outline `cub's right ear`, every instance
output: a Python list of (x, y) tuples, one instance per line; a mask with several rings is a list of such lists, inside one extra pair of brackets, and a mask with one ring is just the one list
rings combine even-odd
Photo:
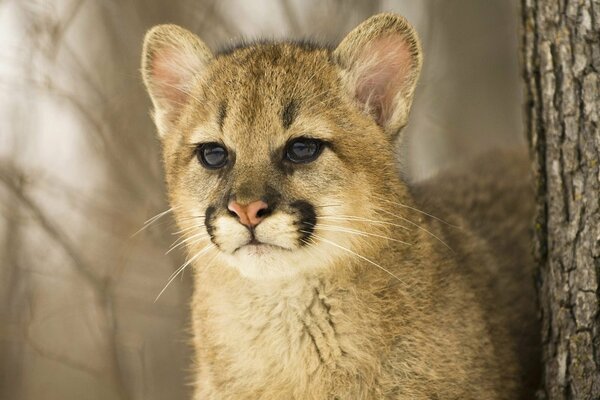
[(195, 81), (202, 73), (213, 58), (211, 51), (196, 35), (176, 25), (159, 25), (152, 28), (145, 36), (142, 57), (142, 71), (143, 79), (154, 106), (154, 120), (161, 138), (172, 128), (179, 117), (182, 109), (192, 96), (190, 92)]
[(400, 130), (406, 125), (422, 63), (422, 52), (417, 34), (404, 17), (390, 12), (373, 16), (362, 23), (347, 35), (333, 53), (335, 58), (342, 69), (342, 78), (349, 92), (360, 109), (371, 116), (392, 139), (396, 138)]

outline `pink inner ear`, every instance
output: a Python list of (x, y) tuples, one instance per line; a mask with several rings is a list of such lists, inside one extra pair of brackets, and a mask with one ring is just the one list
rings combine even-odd
[(184, 89), (185, 79), (189, 79), (182, 67), (183, 63), (181, 61), (182, 55), (176, 49), (168, 48), (162, 48), (155, 53), (151, 65), (151, 76), (153, 77), (154, 85), (160, 97), (173, 105), (179, 105), (185, 103), (187, 97), (187, 93)]
[(357, 61), (358, 75), (356, 90), (356, 96), (359, 102), (366, 105), (368, 109), (374, 113), (378, 123), (382, 126), (391, 118), (395, 107), (394, 101), (397, 94), (404, 91), (409, 76), (413, 61), (409, 46), (401, 35), (393, 35), (374, 40), (365, 46)]

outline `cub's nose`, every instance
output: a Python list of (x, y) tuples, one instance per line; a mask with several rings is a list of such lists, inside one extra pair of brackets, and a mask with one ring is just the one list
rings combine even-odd
[(257, 200), (246, 205), (242, 205), (235, 201), (231, 201), (228, 205), (228, 210), (237, 215), (239, 222), (249, 228), (253, 228), (259, 224), (268, 214), (268, 204), (261, 200)]

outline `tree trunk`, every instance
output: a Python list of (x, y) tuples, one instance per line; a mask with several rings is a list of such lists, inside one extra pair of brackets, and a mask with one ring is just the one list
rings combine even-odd
[(528, 134), (537, 182), (537, 210), (534, 253), (539, 264), (538, 286), (542, 324), (544, 376), (540, 396), (549, 400), (562, 399), (600, 399), (600, 325), (599, 312), (600, 240), (599, 186), (600, 138), (599, 118), (600, 96), (599, 86), (600, 56), (600, 0), (522, 0), (523, 24), (523, 56), (527, 93), (526, 113)]

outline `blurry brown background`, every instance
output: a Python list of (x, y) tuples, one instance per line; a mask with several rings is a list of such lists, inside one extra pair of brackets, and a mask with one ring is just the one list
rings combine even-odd
[(423, 40), (425, 65), (404, 147), (399, 148), (401, 171), (410, 179), (422, 179), (459, 160), (495, 146), (523, 146), (517, 32), (519, 11), (515, 0), (280, 1), (136, 0), (0, 0), (0, 399), (68, 400), (73, 399), (186, 399), (189, 393), (189, 348), (186, 328), (190, 290), (190, 272), (175, 280), (158, 301), (153, 302), (172, 272), (185, 260), (182, 252), (165, 253), (174, 240), (176, 229), (168, 215), (133, 237), (144, 221), (166, 209), (158, 145), (148, 112), (149, 104), (137, 72), (143, 34), (153, 24), (174, 22), (196, 32), (213, 48), (239, 37), (310, 37), (335, 42), (360, 21), (381, 10), (401, 12), (414, 23)]

